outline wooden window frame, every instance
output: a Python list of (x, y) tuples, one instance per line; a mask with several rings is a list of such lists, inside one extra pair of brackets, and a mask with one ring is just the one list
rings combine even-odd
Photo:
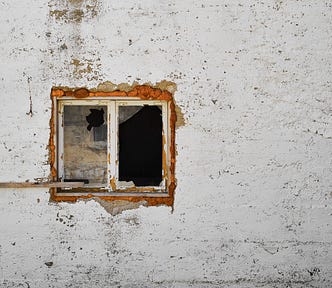
[[(65, 105), (96, 105), (107, 106), (108, 140), (108, 149), (107, 153), (108, 159), (108, 185), (105, 187), (88, 187), (68, 188), (60, 188), (54, 187), (50, 188), (51, 200), (56, 202), (63, 201), (74, 202), (79, 199), (83, 199), (97, 197), (107, 201), (122, 200), (135, 202), (144, 201), (149, 205), (162, 205), (173, 206), (174, 202), (174, 191), (176, 186), (175, 175), (175, 127), (176, 117), (174, 101), (171, 93), (145, 85), (140, 85), (135, 87), (130, 91), (114, 91), (110, 92), (96, 91), (91, 91), (84, 88), (74, 90), (70, 89), (52, 89), (51, 93), (52, 105), (52, 115), (50, 123), (50, 154), (51, 176), (53, 182), (60, 181), (63, 174), (63, 164), (61, 155), (63, 152), (63, 127), (62, 122), (63, 116), (62, 112)], [(162, 164), (163, 170), (162, 174), (163, 178), (162, 185), (158, 186), (135, 187), (121, 186), (121, 182), (117, 180), (118, 178), (118, 154), (117, 147), (118, 107), (124, 105), (155, 105), (162, 106), (163, 136), (163, 145)]]

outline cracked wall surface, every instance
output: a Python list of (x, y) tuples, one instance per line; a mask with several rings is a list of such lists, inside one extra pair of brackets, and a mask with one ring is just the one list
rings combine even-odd
[(175, 89), (170, 83), (175, 82), (177, 91), (174, 96), (178, 118), (176, 133), (176, 170), (177, 186), (173, 207), (146, 207), (144, 203), (101, 203), (94, 199), (78, 201), (74, 203), (50, 203), (48, 188), (14, 189), (0, 189), (0, 287), (60, 287), (267, 287), (332, 287), (332, 230), (331, 225), (332, 173), (332, 91), (331, 86), (332, 6), (329, 0), (303, 0), (293, 1), (271, 0), (151, 1), (64, 0), (32, 1), (0, 0), (0, 92), (0, 182), (30, 182), (47, 180), (50, 173), (48, 146), (52, 105), (50, 95), (51, 87), (84, 87), (92, 91), (129, 91), (138, 85), (159, 83), (161, 90)]

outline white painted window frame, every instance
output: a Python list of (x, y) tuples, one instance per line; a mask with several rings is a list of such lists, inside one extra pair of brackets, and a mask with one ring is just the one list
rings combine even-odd
[[(167, 192), (167, 185), (170, 163), (170, 153), (169, 149), (170, 139), (170, 124), (169, 126), (170, 110), (169, 103), (164, 100), (139, 100), (133, 97), (103, 97), (103, 99), (92, 97), (88, 99), (77, 99), (69, 97), (63, 97), (57, 100), (57, 125), (56, 129), (57, 133), (57, 168), (59, 181), (64, 181), (64, 163), (63, 159), (64, 151), (64, 106), (107, 106), (107, 125), (108, 129), (107, 138), (107, 183), (98, 187), (94, 186), (90, 188), (100, 188), (107, 189), (108, 193), (113, 193), (121, 195), (129, 189), (131, 193), (133, 192), (155, 194), (156, 195)], [(163, 147), (162, 160), (162, 180), (159, 186), (132, 186), (125, 182), (119, 180), (119, 150), (118, 131), (119, 123), (118, 118), (120, 106), (145, 106), (143, 105), (162, 106)], [(111, 185), (112, 179), (115, 186)], [(75, 195), (80, 195), (80, 193), (75, 193)]]

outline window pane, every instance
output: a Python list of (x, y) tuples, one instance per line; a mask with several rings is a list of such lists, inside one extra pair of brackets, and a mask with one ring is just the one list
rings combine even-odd
[(133, 181), (136, 186), (158, 186), (162, 180), (162, 111), (161, 106), (119, 106), (119, 181)]
[(107, 111), (107, 106), (68, 106), (70, 105), (64, 107), (64, 177), (65, 177), (64, 181), (84, 181), (90, 184), (103, 184), (107, 183)]

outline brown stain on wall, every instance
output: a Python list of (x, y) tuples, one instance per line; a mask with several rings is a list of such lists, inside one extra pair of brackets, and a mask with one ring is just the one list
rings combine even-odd
[(84, 11), (81, 9), (77, 9), (70, 11), (68, 17), (71, 21), (78, 22), (82, 22), (83, 19), (85, 15)]
[[(74, 0), (68, 0), (61, 3), (61, 6), (56, 3), (49, 4), (51, 11), (50, 9), (49, 15), (53, 18), (58, 22), (70, 23), (74, 23), (78, 24), (82, 22), (83, 20), (87, 20), (95, 18), (98, 14), (98, 9), (99, 9), (97, 0), (90, 1)], [(54, 10), (53, 8), (54, 5)]]
[(84, 2), (84, 0), (67, 0), (68, 3), (74, 6), (81, 6)]
[(88, 74), (92, 72), (93, 71), (92, 67), (93, 63), (94, 62), (90, 60), (86, 60), (83, 62), (77, 59), (71, 59), (73, 60), (69, 63), (74, 67), (73, 75), (78, 79), (82, 78), (84, 74)]
[(62, 10), (53, 10), (49, 12), (49, 14), (50, 16), (55, 18), (58, 22), (59, 21), (64, 18), (67, 17), (68, 11), (69, 10), (66, 9)]
[[(144, 195), (134, 196), (123, 195), (119, 196), (101, 196), (91, 193), (108, 192), (98, 188), (86, 189), (92, 194), (84, 195), (80, 195), (60, 196), (56, 194), (58, 190), (54, 188), (50, 189), (51, 197), (52, 201), (60, 202), (61, 201), (74, 202), (80, 199), (88, 199), (96, 197), (104, 201), (114, 201), (119, 200), (123, 201), (136, 202), (145, 201), (148, 206), (162, 205), (173, 206), (174, 202), (174, 195), (176, 186), (175, 169), (176, 157), (175, 134), (175, 127), (177, 119), (176, 106), (173, 98), (173, 94), (176, 90), (175, 82), (161, 81), (153, 86), (147, 85), (138, 85), (135, 81), (132, 85), (126, 84), (114, 84), (111, 82), (104, 82), (94, 89), (90, 89), (83, 88), (75, 89), (67, 87), (56, 87), (51, 90), (52, 108), (52, 117), (50, 122), (51, 126), (50, 139), (49, 148), (50, 146), (50, 154), (51, 176), (53, 181), (56, 181), (57, 172), (55, 166), (56, 155), (54, 139), (55, 131), (54, 127), (55, 115), (55, 107), (56, 100), (67, 96), (79, 99), (93, 97), (133, 97), (144, 100), (164, 100), (168, 102), (170, 107), (170, 117), (169, 121), (170, 129), (170, 141), (169, 146), (170, 160), (167, 187), (168, 195), (163, 197), (159, 196), (149, 196), (149, 193), (144, 193)], [(115, 179), (111, 178), (111, 188), (115, 188)], [(137, 188), (133, 187), (125, 192), (137, 192)], [(81, 191), (87, 188), (82, 188)]]
[(83, 18), (85, 18), (85, 14), (86, 15), (82, 9), (75, 9), (71, 10), (67, 9), (62, 9), (64, 10), (54, 10), (50, 11), (49, 15), (59, 22), (67, 22), (65, 23), (71, 22), (78, 23), (82, 22)]

